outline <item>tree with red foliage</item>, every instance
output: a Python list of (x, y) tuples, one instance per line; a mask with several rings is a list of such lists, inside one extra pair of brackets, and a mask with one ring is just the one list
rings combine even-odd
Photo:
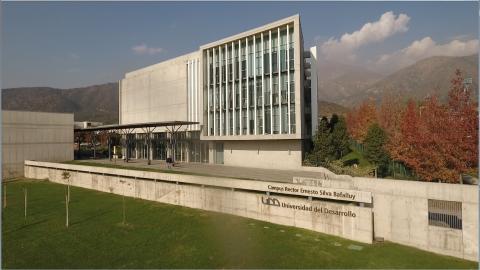
[(388, 94), (383, 97), (379, 108), (377, 114), (378, 123), (382, 129), (387, 133), (388, 140), (385, 146), (388, 151), (392, 157), (398, 156), (398, 152), (400, 151), (401, 133), (401, 126), (402, 118), (404, 110), (404, 104), (400, 100), (399, 96), (395, 96)]
[(458, 182), (461, 174), (475, 167), (478, 157), (478, 114), (476, 108), (476, 103), (470, 100), (470, 93), (463, 88), (463, 80), (461, 73), (457, 71), (449, 93), (448, 105), (441, 105), (436, 96), (428, 97), (418, 110), (414, 102), (410, 100), (401, 121), (401, 135), (397, 150), (391, 153), (392, 157), (403, 162), (413, 169), (420, 178), (427, 181)]
[(368, 130), (373, 123), (377, 122), (375, 102), (371, 99), (370, 99), (362, 102), (362, 103), (359, 107), (354, 109), (348, 113), (346, 119), (347, 123), (348, 131), (351, 137), (360, 142), (363, 142), (366, 137)]
[(455, 143), (455, 153), (454, 151), (455, 159), (459, 162), (456, 162), (456, 168), (459, 172), (463, 173), (473, 168), (477, 167), (478, 155), (478, 125), (479, 121), (477, 108), (478, 104), (471, 100), (471, 89), (467, 89), (463, 83), (464, 81), (461, 72), (457, 70), (454, 77), (451, 82), (452, 84), (449, 94), (448, 105), (448, 115), (447, 124), (449, 128), (449, 139)]

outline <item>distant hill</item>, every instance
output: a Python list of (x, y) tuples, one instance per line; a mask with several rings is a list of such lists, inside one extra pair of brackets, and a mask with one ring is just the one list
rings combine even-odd
[(321, 61), (318, 70), (318, 96), (320, 100), (341, 104), (349, 104), (349, 100), (352, 95), (354, 95), (365, 88), (380, 80), (383, 76), (367, 69), (366, 68), (327, 61)]
[(334, 114), (336, 114), (340, 116), (345, 116), (349, 109), (340, 105), (331, 102), (320, 100), (318, 102), (318, 117), (320, 118), (324, 116), (328, 118), (332, 116)]
[(340, 104), (350, 107), (361, 102), (363, 100), (370, 97), (379, 100), (386, 94), (399, 94), (404, 98), (422, 99), (433, 93), (437, 94), (444, 101), (448, 96), (452, 79), (456, 69), (460, 69), (465, 77), (473, 77), (473, 83), (471, 87), (474, 91), (473, 97), (478, 99), (478, 55), (470, 55), (472, 56), (456, 57), (436, 56), (425, 59), (402, 69), (357, 92), (346, 101), (339, 101)]
[(96, 121), (108, 124), (118, 123), (118, 83), (105, 83), (107, 84), (96, 85), (87, 87), (67, 89), (61, 89), (45, 87), (27, 87), (2, 89), (2, 109), (7, 110), (39, 111), (42, 112), (61, 112), (74, 113), (75, 121)]

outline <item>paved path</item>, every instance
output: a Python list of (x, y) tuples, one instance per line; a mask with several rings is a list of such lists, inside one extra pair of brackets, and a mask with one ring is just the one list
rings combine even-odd
[[(285, 170), (263, 169), (255, 168), (237, 167), (214, 164), (192, 163), (180, 163), (171, 168), (172, 171), (192, 172), (193, 173), (223, 177), (231, 177), (266, 181), (285, 182), (292, 182), (295, 176), (301, 177), (320, 178), (324, 177), (322, 173), (297, 170)], [(165, 161), (153, 160), (151, 165), (148, 165), (146, 160), (131, 160), (127, 163), (122, 160), (110, 161), (107, 159), (99, 159), (95, 160), (79, 160), (79, 162), (85, 161), (86, 162), (95, 162), (103, 164), (107, 164), (136, 167), (168, 170)]]

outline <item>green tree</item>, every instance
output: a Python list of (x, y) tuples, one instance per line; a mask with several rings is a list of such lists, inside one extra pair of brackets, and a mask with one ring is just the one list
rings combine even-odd
[(324, 163), (335, 159), (335, 150), (334, 146), (332, 142), (332, 136), (331, 134), (328, 120), (324, 116), (320, 121), (315, 137), (313, 141), (313, 149), (311, 153), (307, 156), (307, 160), (311, 163), (317, 165), (323, 165)]
[(365, 155), (368, 161), (377, 166), (379, 176), (385, 176), (388, 172), (388, 167), (389, 157), (387, 151), (385, 150), (385, 146), (387, 142), (387, 134), (376, 122), (369, 127), (364, 143), (365, 151)]
[(331, 118), (330, 119), (329, 125), (331, 132), (333, 131), (336, 125), (339, 121), (339, 116), (337, 114), (333, 114)]
[[(350, 139), (347, 131), (347, 127), (346, 122), (344, 117), (338, 117), (337, 115), (332, 131), (332, 143), (334, 147), (335, 153), (335, 159), (339, 159), (351, 151), (349, 147), (350, 143)], [(331, 125), (334, 118), (334, 117), (332, 115)]]

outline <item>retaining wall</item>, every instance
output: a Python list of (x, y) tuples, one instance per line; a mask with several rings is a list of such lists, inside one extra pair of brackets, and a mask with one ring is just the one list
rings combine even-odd
[[(152, 172), (96, 167), (32, 161), (25, 161), (25, 175), (30, 178), (43, 179), (48, 179), (53, 182), (65, 184), (62, 173), (67, 170), (71, 175), (70, 181), (71, 185), (111, 193), (183, 206), (225, 213), (286, 225), (298, 227), (338, 236), (365, 243), (372, 243), (373, 236), (372, 217), (372, 208), (357, 206), (354, 201), (338, 203), (327, 201), (321, 201), (306, 195), (302, 196), (295, 192), (280, 191), (274, 192), (269, 187), (281, 185), (294, 187), (299, 185), (281, 183), (188, 175)], [(357, 195), (368, 201), (368, 194), (362, 193)], [(273, 192), (269, 196), (266, 192)]]

